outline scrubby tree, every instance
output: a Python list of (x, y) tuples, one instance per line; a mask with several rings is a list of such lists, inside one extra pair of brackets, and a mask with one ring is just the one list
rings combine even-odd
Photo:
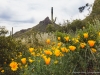
[(1, 26), (0, 29), (0, 36), (3, 36), (8, 33), (8, 30), (4, 27), (6, 26)]
[(55, 31), (55, 28), (53, 24), (48, 24), (46, 28), (46, 31), (49, 32)]
[(21, 41), (17, 41), (13, 38), (10, 36), (4, 36), (6, 35), (8, 31), (4, 28), (1, 27), (0, 34), (0, 68), (4, 69), (6, 71), (2, 74), (0, 72), (0, 75), (19, 75), (18, 73), (12, 72), (11, 71), (9, 68), (9, 65), (12, 60), (16, 58), (17, 58), (17, 57), (19, 54), (19, 52), (23, 53), (25, 56), (25, 51), (27, 50), (26, 46), (21, 43)]
[(63, 27), (62, 25), (62, 30), (60, 31), (67, 32), (74, 31), (74, 33), (77, 29), (81, 29), (85, 26), (85, 22), (79, 19), (74, 20), (72, 23), (64, 23)]

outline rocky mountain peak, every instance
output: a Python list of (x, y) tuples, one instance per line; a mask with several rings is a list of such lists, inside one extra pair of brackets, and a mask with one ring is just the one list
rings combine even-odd
[(45, 25), (45, 26), (52, 23), (50, 19), (48, 18), (50, 17), (46, 17), (44, 20), (39, 22), (39, 25)]

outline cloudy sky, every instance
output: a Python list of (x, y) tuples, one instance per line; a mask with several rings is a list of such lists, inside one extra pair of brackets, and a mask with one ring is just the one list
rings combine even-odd
[[(79, 13), (78, 7), (83, 6), (87, 3), (92, 4), (94, 3), (94, 0), (0, 0), (0, 26), (6, 26), (6, 27), (10, 32), (11, 30), (11, 28), (14, 27), (14, 32), (18, 31), (22, 29), (25, 29), (30, 28), (36, 25), (41, 21), (43, 20), (48, 16), (50, 19), (51, 17), (51, 7), (53, 7), (54, 11), (54, 17), (57, 17), (57, 19), (56, 23), (63, 23), (63, 21), (68, 20), (73, 20), (77, 18), (78, 19), (84, 19), (87, 15), (90, 12), (86, 10), (88, 9), (89, 8), (85, 9), (85, 11), (83, 13)], [(90, 10), (91, 12), (91, 9)]]

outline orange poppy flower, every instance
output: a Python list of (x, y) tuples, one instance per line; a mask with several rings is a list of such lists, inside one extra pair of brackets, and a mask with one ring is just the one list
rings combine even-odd
[(85, 33), (83, 34), (84, 38), (88, 38), (88, 33)]
[(59, 40), (62, 38), (58, 37), (58, 41)]
[(69, 46), (69, 48), (72, 52), (73, 51), (77, 48), (74, 46)]
[(80, 43), (80, 47), (83, 48), (87, 45), (84, 43)]
[(21, 61), (23, 64), (26, 64), (26, 58), (22, 58)]
[(35, 48), (29, 48), (29, 52), (32, 53), (34, 49)]
[(67, 42), (69, 41), (69, 36), (65, 37), (64, 37)]
[(48, 55), (52, 55), (52, 52), (49, 50), (45, 50), (44, 53)]
[(46, 65), (49, 65), (51, 60), (50, 56), (49, 58), (45, 58), (44, 60), (45, 60)]
[(91, 48), (91, 51), (94, 53), (98, 51), (94, 48)]
[(50, 39), (47, 39), (46, 42), (48, 44), (50, 44)]
[(60, 50), (56, 49), (54, 53), (55, 55), (56, 56), (60, 56), (61, 53)]
[(18, 69), (18, 65), (16, 61), (15, 63), (14, 61), (10, 63), (10, 66), (12, 71), (16, 71)]
[(93, 40), (89, 40), (88, 43), (90, 47), (93, 47), (95, 45), (95, 41)]

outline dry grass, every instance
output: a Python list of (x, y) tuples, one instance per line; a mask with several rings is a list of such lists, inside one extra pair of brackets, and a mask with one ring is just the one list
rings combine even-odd
[(33, 46), (37, 45), (41, 45), (44, 46), (46, 44), (46, 40), (49, 39), (52, 41), (56, 41), (56, 37), (54, 33), (38, 33), (34, 34), (34, 33), (31, 35), (26, 37), (20, 38), (15, 39), (18, 40), (22, 40), (20, 41), (24, 44), (26, 44), (30, 46), (35, 45)]

